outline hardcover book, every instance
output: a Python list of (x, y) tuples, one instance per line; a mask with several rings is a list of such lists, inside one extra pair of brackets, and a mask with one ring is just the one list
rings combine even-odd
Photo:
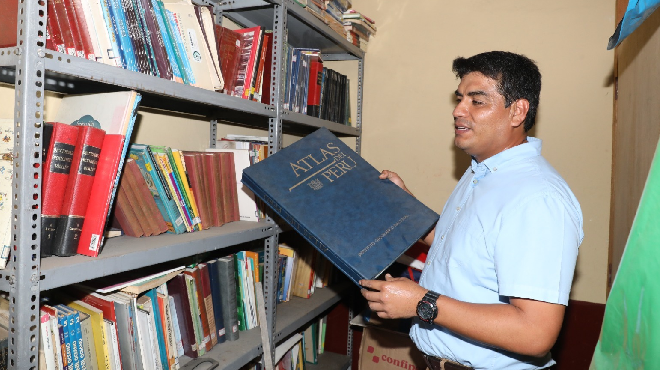
[(379, 172), (329, 131), (322, 127), (308, 136), (244, 170), (242, 181), (250, 189), (356, 284), (362, 279), (373, 279), (377, 277), (414, 243), (428, 233), (435, 224), (440, 216), (390, 181), (379, 179)]

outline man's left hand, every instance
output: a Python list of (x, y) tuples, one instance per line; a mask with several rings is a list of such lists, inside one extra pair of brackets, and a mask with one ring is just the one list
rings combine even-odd
[(367, 299), (369, 307), (372, 311), (376, 312), (379, 317), (391, 319), (404, 318), (408, 318), (416, 316), (416, 307), (418, 302), (423, 298), (428, 290), (420, 286), (415, 282), (403, 277), (395, 278), (388, 274), (386, 274), (385, 280), (360, 280), (360, 285), (367, 289), (361, 289), (362, 295)]

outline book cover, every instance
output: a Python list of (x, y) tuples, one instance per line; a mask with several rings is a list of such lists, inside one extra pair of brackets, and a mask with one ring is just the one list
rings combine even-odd
[(4, 269), (11, 249), (11, 233), (12, 193), (14, 147), (14, 124), (13, 120), (7, 119), (0, 119), (0, 269)]
[(226, 341), (225, 328), (224, 320), (222, 310), (222, 306), (221, 287), (219, 277), (218, 264), (218, 260), (211, 260), (206, 262), (206, 265), (208, 269), (209, 283), (213, 306), (213, 313), (217, 334), (217, 339), (218, 343), (222, 343)]
[(183, 273), (185, 279), (188, 299), (193, 326), (193, 330), (195, 337), (196, 349), (199, 356), (203, 356), (206, 352), (206, 344), (210, 338), (204, 336), (202, 326), (200, 309), (198, 302), (196, 286), (193, 274), (192, 268), (187, 268)]
[(42, 309), (40, 311), (40, 349), (43, 349), (46, 366), (47, 369), (56, 369), (55, 353), (56, 353), (52, 339), (51, 331), (50, 326), (50, 315)]
[[(53, 6), (53, 2), (49, 2), (47, 5), (48, 12), (47, 21), (47, 25), (46, 29), (47, 35), (46, 47), (47, 49), (63, 53), (66, 53), (66, 49), (59, 26), (55, 17), (55, 13), (51, 10)], [(14, 41), (14, 45), (6, 45), (9, 46), (14, 46), (16, 42)], [(7, 3), (11, 4), (13, 2), (9, 1)], [(14, 40), (16, 40), (15, 35), (14, 33)], [(0, 31), (1, 34), (4, 31)]]
[(63, 312), (66, 316), (68, 322), (69, 336), (71, 343), (71, 347), (74, 369), (78, 370), (87, 369), (82, 334), (79, 312), (70, 308), (62, 304), (58, 304), (56, 307), (59, 312)]
[(259, 49), (261, 38), (261, 27), (257, 26), (234, 31), (240, 34), (242, 39), (236, 82), (234, 90), (231, 95), (240, 97), (244, 99), (248, 99), (251, 85), (255, 62), (257, 58), (257, 52)]
[(114, 208), (114, 216), (125, 235), (133, 237), (140, 237), (146, 234), (145, 233), (141, 226), (137, 216), (134, 211), (128, 197), (126, 187), (119, 186), (117, 198), (117, 202)]
[(91, 44), (88, 44), (89, 39), (85, 39), (83, 35), (83, 31), (81, 28), (82, 24), (80, 20), (80, 15), (76, 13), (78, 12), (72, 0), (63, 0), (63, 3), (66, 10), (69, 26), (76, 45), (76, 56), (86, 59), (88, 59), (90, 55), (93, 59), (93, 50), (91, 50)]
[(53, 126), (53, 131), (42, 173), (42, 205), (41, 248), (41, 257), (47, 257), (53, 255), (53, 245), (57, 223), (61, 214), (63, 198), (70, 175), (72, 161), (79, 130), (79, 126), (72, 126), (62, 123), (56, 122), (52, 124)]
[(89, 15), (88, 21), (91, 20), (95, 36), (97, 40), (98, 48), (98, 53), (95, 52), (96, 61), (106, 64), (116, 66), (121, 66), (121, 62), (117, 58), (117, 51), (113, 45), (111, 24), (108, 25), (105, 20), (104, 13), (104, 9), (102, 6), (102, 0), (83, 0), (83, 8), (90, 8), (86, 11)]
[(210, 205), (212, 220), (212, 226), (222, 226), (224, 222), (221, 199), (221, 195), (218, 190), (220, 187), (220, 177), (216, 162), (216, 156), (212, 153), (205, 153), (202, 157), (206, 186), (208, 190), (208, 198)]
[(50, 317), (49, 321), (55, 355), (56, 369), (61, 370), (65, 370), (66, 359), (64, 337), (64, 333), (62, 328), (59, 323), (59, 319), (57, 313), (57, 311), (54, 307), (44, 304), (40, 308), (43, 312), (47, 313)]
[(88, 315), (92, 332), (93, 340), (93, 348), (96, 353), (97, 369), (105, 369), (110, 368), (110, 357), (107, 340), (105, 334), (103, 323), (103, 312), (99, 309), (81, 301), (74, 301), (67, 304), (69, 306)]
[(140, 196), (137, 192), (136, 185), (131, 172), (125, 171), (120, 182), (120, 187), (125, 193), (131, 208), (135, 214), (140, 227), (144, 233), (144, 236), (149, 236), (154, 235), (155, 231), (152, 224), (149, 220), (150, 216), (148, 212), (146, 204), (142, 201)]
[(182, 154), (186, 172), (190, 183), (190, 187), (198, 209), (201, 220), (202, 228), (207, 229), (212, 226), (212, 219), (208, 196), (208, 192), (204, 178), (206, 174), (203, 173), (203, 167), (201, 154), (197, 152), (192, 152), (184, 151)]
[(185, 164), (181, 157), (181, 151), (177, 149), (166, 148), (166, 151), (170, 160), (171, 167), (181, 191), (185, 203), (187, 208), (190, 212), (191, 220), (195, 230), (202, 230), (200, 213), (196, 203), (193, 191), (191, 190), (189, 178)]
[(272, 74), (273, 70), (272, 61), (273, 37), (272, 30), (267, 30), (266, 33), (267, 38), (266, 41), (268, 52), (266, 53), (264, 66), (261, 86), (260, 89), (261, 99), (261, 103), (271, 105), (271, 94)]
[(137, 334), (134, 330), (134, 315), (131, 306), (131, 298), (126, 296), (115, 293), (103, 297), (114, 304), (116, 318), (117, 336), (119, 343), (120, 353), (122, 366), (123, 370), (138, 369), (138, 353), (137, 355), (138, 347), (133, 335)]
[(74, 14), (79, 32), (81, 44), (85, 53), (83, 57), (90, 60), (96, 61), (97, 52), (99, 48), (98, 44), (98, 40), (96, 37), (96, 31), (94, 28), (94, 23), (88, 8), (84, 7), (82, 0), (71, 0), (70, 4)]
[(168, 293), (173, 300), (175, 305), (181, 334), (181, 338), (183, 346), (184, 354), (191, 358), (198, 358), (196, 342), (192, 319), (185, 278), (183, 274), (179, 274), (167, 282)]
[(375, 279), (406, 250), (432, 229), (439, 216), (412, 196), (388, 180), (380, 180), (378, 171), (324, 127), (243, 171), (243, 181), (250, 189), (356, 284), (360, 279)]
[(57, 223), (53, 245), (53, 254), (60, 256), (70, 256), (76, 254), (78, 245), (92, 186), (94, 179), (105, 133), (102, 129), (90, 126), (81, 126), (73, 155), (71, 166), (71, 171), (63, 198), (61, 215)]
[(160, 0), (157, 0), (164, 14), (164, 18), (167, 22), (166, 27), (169, 31), (169, 35), (171, 36), (175, 52), (179, 66), (180, 67), (184, 83), (190, 85), (195, 85), (195, 78), (185, 45), (179, 23), (177, 21), (174, 13), (165, 7), (164, 3)]
[(113, 24), (113, 28), (118, 45), (121, 51), (122, 59), (122, 66), (126, 69), (137, 72), (139, 71), (137, 57), (135, 52), (133, 49), (133, 45), (129, 33), (125, 14), (122, 5), (121, 0), (107, 0), (107, 3)]
[(217, 337), (217, 329), (215, 319), (215, 310), (213, 304), (213, 300), (210, 282), (209, 269), (205, 263), (198, 264), (199, 270), (199, 276), (201, 280), (201, 284), (203, 300), (210, 336), (211, 347), (215, 346), (218, 342)]
[(149, 148), (155, 163), (158, 167), (158, 170), (162, 173), (171, 194), (172, 194), (179, 213), (183, 216), (183, 220), (187, 231), (190, 232), (194, 231), (194, 215), (190, 214), (192, 213), (185, 200), (185, 195), (174, 171), (168, 155), (169, 147), (161, 146), (149, 145)]
[(143, 32), (137, 16), (136, 11), (132, 0), (119, 0), (119, 5), (121, 6), (124, 16), (128, 38), (130, 40), (137, 64), (138, 72), (145, 74), (152, 74), (148, 52)]
[(220, 61), (220, 67), (224, 82), (224, 87), (223, 91), (228, 94), (231, 94), (235, 89), (241, 49), (242, 37), (239, 33), (219, 25), (214, 25), (214, 32), (218, 47), (218, 54)]
[[(183, 83), (182, 74), (174, 47), (173, 39), (172, 39), (166, 22), (167, 18), (164, 18), (162, 8), (156, 0), (149, 0), (151, 5), (149, 8), (156, 22), (157, 32), (161, 35), (159, 37), (162, 41), (165, 52), (165, 56), (167, 59), (167, 63), (170, 67), (169, 72), (169, 79), (178, 82)], [(168, 79), (168, 74), (161, 74), (161, 77)]]
[(224, 86), (224, 82), (220, 66), (220, 62), (218, 56), (218, 52), (217, 41), (214, 34), (212, 7), (195, 5), (194, 8), (195, 12), (203, 37), (202, 46), (206, 52), (209, 58), (209, 62), (207, 64), (209, 68), (209, 72), (214, 79), (218, 77), (218, 84), (214, 87), (216, 91), (222, 91)]
[(152, 312), (154, 316), (154, 320), (156, 325), (156, 334), (158, 342), (158, 351), (156, 351), (159, 356), (161, 364), (165, 370), (169, 370), (169, 365), (165, 345), (165, 334), (162, 329), (162, 325), (161, 324), (163, 319), (160, 314), (160, 306), (158, 302), (157, 294), (156, 289), (151, 289), (144, 293), (146, 295), (151, 299), (152, 307)]
[(185, 223), (176, 203), (175, 196), (170, 190), (167, 180), (161, 171), (148, 145), (138, 144), (131, 144), (129, 151), (130, 157), (134, 159), (138, 165), (146, 182), (150, 189), (155, 202), (164, 218), (168, 226), (168, 232), (179, 234), (186, 231)]
[(231, 180), (235, 186), (236, 194), (236, 201), (238, 208), (239, 220), (244, 221), (259, 221), (259, 211), (255, 199), (254, 193), (241, 182), (242, 175), (244, 169), (250, 166), (250, 149), (231, 149), (211, 148), (206, 150), (210, 152), (229, 152), (233, 154), (234, 179)]
[(146, 212), (149, 216), (149, 222), (156, 235), (167, 232), (168, 230), (168, 226), (165, 221), (157, 206), (149, 188), (136, 162), (130, 157), (125, 164), (126, 172), (131, 172), (130, 178), (133, 182), (133, 184), (139, 197), (140, 203), (145, 206), (147, 210)]
[(156, 369), (156, 362), (160, 360), (154, 357), (155, 349), (152, 344), (156, 343), (155, 338), (151, 333), (155, 333), (155, 328), (151, 328), (151, 312), (145, 307), (150, 304), (150, 299), (146, 296), (141, 296), (136, 299), (136, 317), (139, 341), (140, 345), (139, 349), (143, 360), (144, 369)]
[(175, 363), (175, 359), (174, 354), (175, 352), (174, 335), (171, 318), (169, 315), (169, 301), (168, 297), (164, 294), (160, 293), (157, 288), (157, 294), (158, 304), (160, 312), (161, 324), (163, 332), (164, 338), (164, 345), (168, 363), (168, 366), (173, 367)]
[(53, 0), (53, 6), (52, 11), (53, 11), (61, 32), (62, 38), (65, 44), (67, 55), (83, 57), (83, 50), (79, 43), (79, 40), (73, 30), (75, 23), (72, 27), (70, 20), (71, 18), (68, 14), (64, 0)]
[(209, 325), (208, 315), (214, 312), (207, 313), (205, 301), (205, 291), (203, 288), (202, 268), (199, 263), (198, 265), (191, 269), (194, 282), (197, 301), (196, 302), (199, 313), (202, 332), (206, 352), (210, 351), (213, 346), (211, 335), (211, 329)]
[(173, 80), (172, 68), (167, 54), (168, 52), (159, 24), (158, 15), (159, 15), (154, 8), (152, 1), (148, 0), (137, 0), (137, 5), (141, 16), (144, 20), (152, 48), (158, 72), (160, 77), (169, 80)]
[(141, 0), (130, 0), (134, 9), (137, 20), (137, 23), (140, 30), (140, 34), (143, 40), (150, 70), (150, 74), (154, 76), (161, 77), (158, 62), (156, 58), (156, 52), (155, 48), (158, 47), (152, 42), (151, 29), (149, 26), (147, 10), (141, 5), (143, 4)]
[[(99, 29), (99, 32), (107, 34), (109, 45), (104, 51), (104, 60), (107, 64), (123, 68), (127, 68), (126, 63), (126, 59), (123, 54), (118, 36), (117, 24), (112, 15), (110, 5), (110, 0), (91, 0), (95, 3), (98, 1), (98, 5), (100, 8), (102, 20), (105, 25), (105, 29)], [(99, 17), (98, 11), (94, 11), (95, 17)]]
[(68, 123), (74, 126), (92, 126), (103, 129), (106, 133), (100, 154), (96, 174), (93, 181), (79, 242), (77, 248), (77, 252), (85, 255), (94, 256), (98, 255), (103, 244), (103, 232), (107, 224), (114, 199), (137, 113), (137, 109), (141, 100), (141, 95), (133, 91), (122, 91), (109, 93), (69, 95), (62, 98), (61, 104), (56, 116), (58, 122)]

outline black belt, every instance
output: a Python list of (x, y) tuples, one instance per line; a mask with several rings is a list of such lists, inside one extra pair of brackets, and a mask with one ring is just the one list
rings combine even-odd
[(426, 355), (424, 355), (425, 360), (427, 365), (430, 370), (475, 370), (471, 367), (465, 366), (455, 362), (449, 360)]

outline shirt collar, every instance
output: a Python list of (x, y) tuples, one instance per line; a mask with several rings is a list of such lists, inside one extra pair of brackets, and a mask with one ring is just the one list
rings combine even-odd
[(471, 169), (473, 173), (477, 173), (486, 170), (491, 172), (495, 171), (513, 159), (522, 159), (541, 155), (542, 144), (542, 140), (536, 138), (527, 136), (527, 142), (505, 150), (481, 162), (477, 162), (473, 157), (472, 160)]

